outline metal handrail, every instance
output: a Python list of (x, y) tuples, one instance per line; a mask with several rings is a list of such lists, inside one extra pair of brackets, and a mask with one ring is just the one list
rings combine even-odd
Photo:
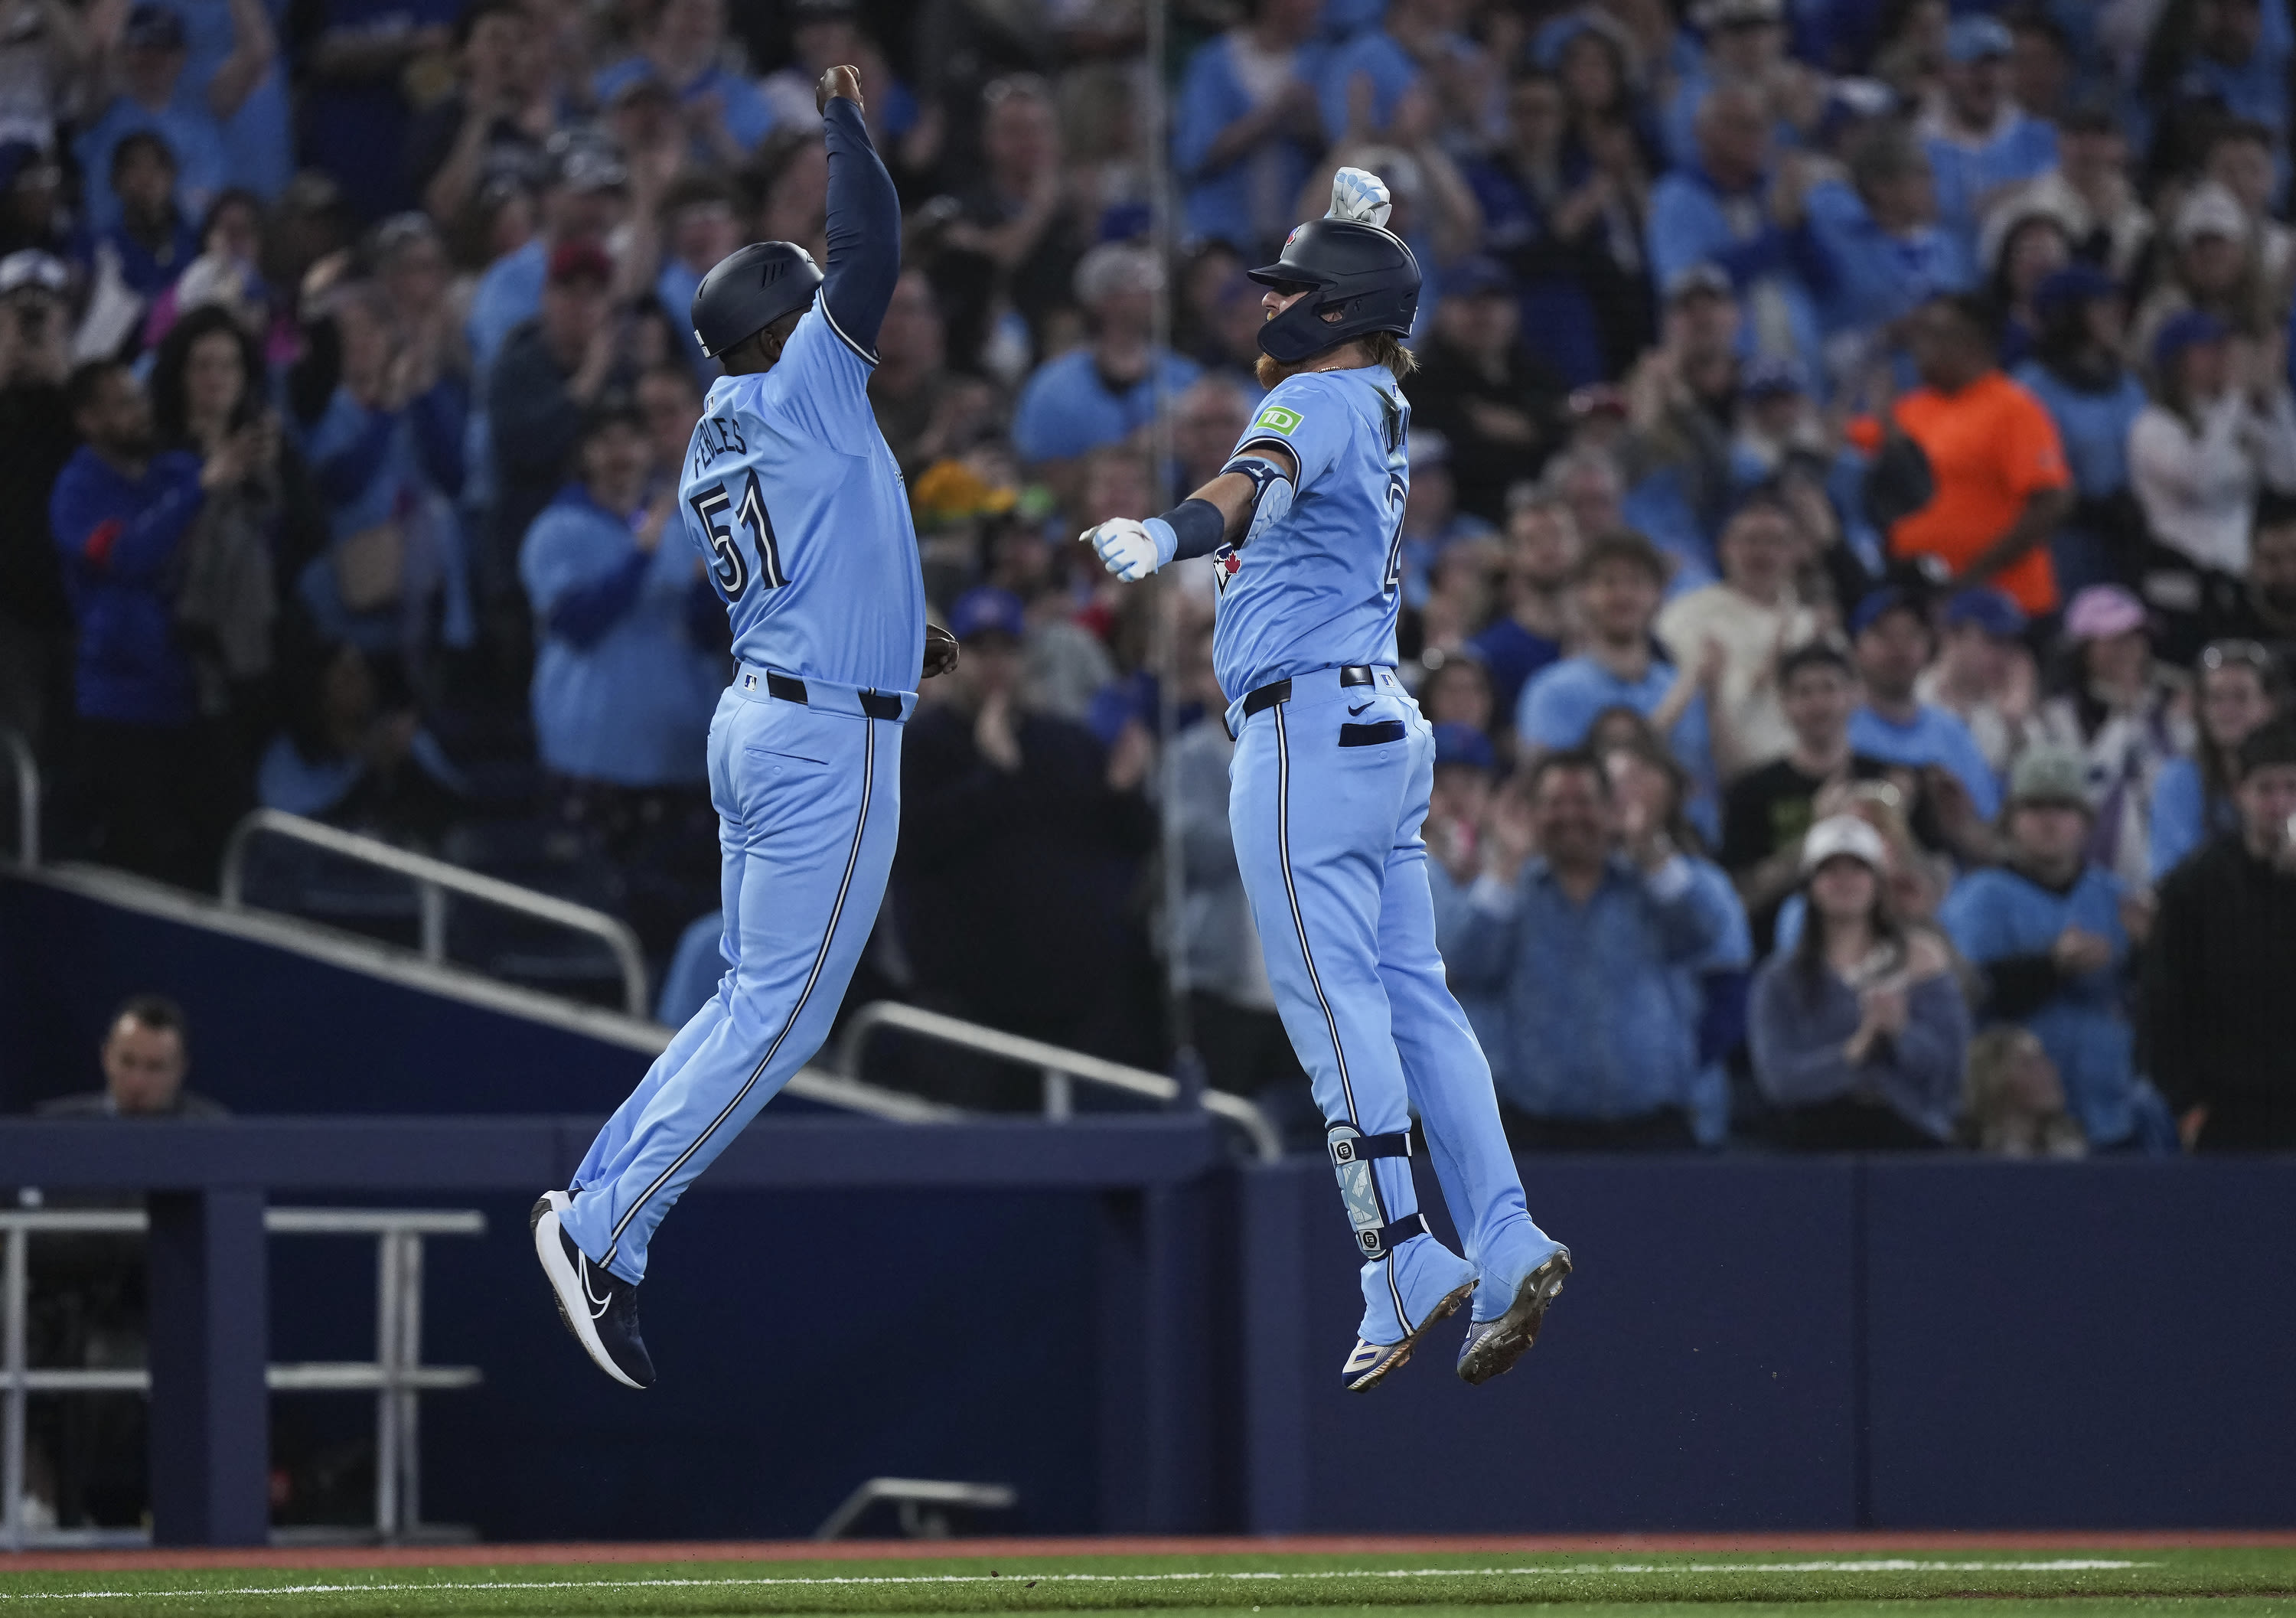
[[(377, 1355), (373, 1361), (275, 1362), (265, 1366), (266, 1387), (279, 1392), (368, 1392), (377, 1396), (375, 1532), (390, 1540), (421, 1529), (419, 1394), (480, 1386), (484, 1375), (477, 1367), (424, 1364), (421, 1356), (423, 1241), (430, 1236), (485, 1235), (486, 1217), (477, 1211), (352, 1208), (266, 1208), (263, 1226), (269, 1236), (365, 1236), (378, 1242)], [(87, 1541), (80, 1531), (29, 1533), (23, 1520), (29, 1397), (108, 1393), (149, 1394), (152, 1376), (147, 1367), (31, 1367), (28, 1361), (29, 1240), (34, 1235), (147, 1233), (149, 1216), (144, 1209), (52, 1209), (0, 1208), (0, 1546), (19, 1550), (34, 1539), (56, 1544)]]
[[(877, 1001), (862, 1007), (849, 1018), (839, 1046), (839, 1068), (849, 1078), (858, 1079), (860, 1055), (868, 1038), (879, 1029), (890, 1027), (929, 1039), (1038, 1069), (1044, 1077), (1045, 1115), (1057, 1120), (1070, 1115), (1068, 1080), (1074, 1080), (1166, 1104), (1180, 1098), (1183, 1087), (1170, 1077), (897, 1002)], [(1257, 1105), (1242, 1096), (1207, 1088), (1201, 1097), (1205, 1110), (1235, 1125), (1250, 1138), (1259, 1159), (1273, 1162), (1283, 1154), (1280, 1134)]]
[(27, 867), (37, 866), (40, 858), (39, 825), (43, 785), (37, 761), (26, 738), (12, 727), (0, 727), (0, 747), (4, 747), (12, 761), (18, 803), (18, 861)]
[(614, 957), (622, 978), (627, 1010), (632, 1016), (649, 1016), (646, 972), (638, 940), (627, 924), (605, 913), (471, 871), (439, 859), (403, 850), (377, 839), (348, 832), (280, 810), (258, 808), (233, 830), (225, 853), (219, 893), (226, 908), (244, 909), (242, 889), (247, 843), (258, 834), (279, 836), (406, 877), (416, 884), (421, 908), (421, 954), (433, 963), (446, 960), (445, 894), (449, 891), (600, 939)]

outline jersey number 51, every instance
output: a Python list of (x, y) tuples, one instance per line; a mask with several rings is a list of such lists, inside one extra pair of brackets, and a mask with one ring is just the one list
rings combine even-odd
[(753, 579), (750, 564), (733, 530), (722, 521), (730, 509), (734, 522), (750, 530), (757, 560), (756, 578), (763, 588), (779, 588), (789, 582), (781, 564), (777, 538), (763, 501), (759, 481), (754, 470), (750, 471), (737, 507), (722, 482), (690, 496), (689, 504), (709, 538), (713, 554), (712, 571), (721, 594), (729, 603), (741, 599)]

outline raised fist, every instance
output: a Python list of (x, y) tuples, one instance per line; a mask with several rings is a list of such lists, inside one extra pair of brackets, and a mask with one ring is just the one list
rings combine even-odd
[(1334, 176), (1331, 204), (1326, 218), (1385, 226), (1391, 212), (1391, 197), (1387, 186), (1377, 176), (1358, 168), (1342, 167)]
[(816, 110), (824, 114), (830, 100), (840, 98), (849, 100), (858, 108), (864, 107), (857, 69), (848, 64), (829, 68), (821, 77), (816, 85)]

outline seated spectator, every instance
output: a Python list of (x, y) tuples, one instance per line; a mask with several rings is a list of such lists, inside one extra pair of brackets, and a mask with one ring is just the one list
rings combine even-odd
[(231, 754), (201, 720), (192, 666), (176, 631), (176, 565), (185, 540), (210, 490), (238, 485), (258, 451), (258, 432), (243, 428), (209, 456), (155, 449), (151, 405), (127, 370), (113, 362), (95, 360), (76, 369), (65, 389), (71, 419), (84, 443), (58, 475), (49, 503), (49, 524), (60, 552), (78, 633), (76, 707), (94, 856), (110, 864), (191, 887), (207, 888), (245, 782), (230, 778)]
[(1985, 1023), (2015, 1022), (2037, 1034), (2062, 1077), (2070, 1108), (2092, 1144), (2100, 1149), (2137, 1145), (2149, 1122), (2133, 1064), (2131, 1034), (2122, 1007), (2131, 944), (2141, 942), (2146, 912), (2131, 904), (2124, 883), (2085, 856), (2093, 829), (2085, 763), (2077, 752), (2043, 745), (2028, 752), (2014, 768), (2005, 820), (2007, 865), (1968, 873), (1956, 883), (1940, 910), (1940, 921), (1957, 949), (1982, 974), (1987, 987), (1980, 1010)]
[(2296, 495), (2296, 401), (2278, 365), (2243, 353), (2237, 366), (2228, 329), (2211, 315), (2187, 312), (2165, 322), (2153, 343), (2154, 399), (2129, 429), (2128, 456), (2131, 482), (2152, 536), (2171, 555), (2162, 562), (2218, 573), (2239, 574), (2246, 571), (2254, 507), (2259, 491)]
[(1178, 396), (1195, 382), (1201, 372), (1193, 363), (1150, 344), (1150, 323), (1153, 300), (1162, 283), (1162, 270), (1146, 250), (1121, 243), (1105, 243), (1086, 254), (1075, 271), (1075, 297), (1087, 312), (1091, 341), (1045, 364), (1029, 380), (1015, 405), (1011, 437), (1021, 460), (1056, 482), (1075, 478), (1079, 458), (1094, 448), (1123, 440), (1149, 423), (1154, 412), (1160, 373), (1164, 393)]
[(1965, 724), (1948, 710), (1918, 700), (1916, 683), (1934, 648), (1934, 639), (1922, 604), (1906, 591), (1890, 586), (1866, 597), (1850, 620), (1854, 660), (1864, 686), (1865, 702), (1851, 719), (1848, 738), (1857, 752), (1921, 772), (1925, 784), (1937, 797), (1940, 828), (1957, 847), (1970, 842), (1967, 821), (1990, 822), (2000, 810), (1999, 782)]
[(371, 656), (390, 660), (418, 685), (436, 645), (468, 645), (473, 631), (461, 528), (452, 502), (462, 488), (466, 397), (454, 378), (422, 369), (422, 355), (398, 345), (385, 299), (370, 283), (337, 291), (324, 322), (332, 337), (315, 340), (301, 366), (291, 374), (290, 393), (308, 400), (301, 449), (327, 507), (331, 540), (327, 553), (303, 570), (297, 593), (326, 637), (354, 641)]
[[(1825, 813), (1821, 805), (1853, 781), (1890, 787), (1893, 796), (1910, 801), (1912, 834), (1928, 847), (1940, 842), (1928, 801), (1911, 773), (1851, 747), (1849, 726), (1859, 695), (1857, 677), (1846, 654), (1832, 642), (1814, 640), (1789, 651), (1780, 659), (1775, 680), (1782, 712), (1793, 737), (1786, 755), (1739, 776), (1726, 792), (1719, 858), (1750, 916), (1759, 954), (1769, 954), (1782, 903), (1803, 881), (1802, 849), (1806, 833)], [(1902, 792), (1892, 780), (1901, 775), (1906, 776)]]
[(1445, 269), (1432, 335), (1417, 346), (1418, 367), (1406, 382), (1415, 433), (1439, 432), (1447, 443), (1459, 509), (1488, 523), (1503, 519), (1507, 489), (1518, 480), (1535, 475), (1559, 442), (1558, 418), (1564, 393), (1559, 380), (1521, 342), (1521, 308), (1511, 275), (1496, 261), (1478, 255)]
[(418, 112), (407, 135), (404, 154), (406, 187), (434, 218), (451, 229), (489, 192), (513, 194), (545, 179), (548, 167), (545, 146), (557, 120), (545, 45), (518, 0), (471, 0), (453, 24), (458, 81), (455, 88)]
[(2046, 1047), (2030, 1030), (2010, 1023), (1982, 1030), (1969, 1043), (1963, 1096), (1962, 1138), (1966, 1145), (1981, 1153), (2009, 1157), (2076, 1158), (2086, 1154), (2087, 1142), (2079, 1122), (2067, 1110), (2063, 1085)]
[(257, 801), (264, 806), (397, 842), (433, 846), (472, 803), (472, 784), (419, 717), (409, 691), (387, 688), (374, 664), (353, 644), (320, 639), (307, 629), (285, 636), (281, 656), (283, 727), (261, 754), (256, 773)]
[(2157, 779), (2169, 762), (2189, 752), (2194, 738), (2185, 676), (2153, 659), (2144, 609), (2133, 595), (2116, 585), (2096, 585), (2074, 598), (2063, 623), (2072, 665), (2067, 688), (2043, 702), (2034, 728), (2038, 739), (2078, 752), (2086, 761), (2094, 825), (2087, 858), (2136, 888), (2149, 880), (2150, 806)]
[(496, 472), (496, 530), (504, 555), (515, 556), (521, 538), (562, 484), (567, 453), (586, 409), (609, 390), (624, 391), (634, 380), (625, 361), (610, 295), (615, 269), (603, 249), (587, 241), (569, 241), (553, 250), (538, 316), (511, 332), (488, 380), (488, 409)]
[(2133, 282), (2154, 238), (2155, 223), (2132, 181), (2128, 142), (2113, 110), (2100, 99), (2072, 107), (2058, 122), (2058, 162), (2002, 199), (2005, 206), (2013, 198), (2046, 205), (2069, 223), (2078, 257), (2120, 284)]
[(1894, 427), (1921, 448), (1930, 468), (1934, 490), (1926, 504), (1891, 524), (1889, 550), (1895, 558), (1935, 557), (1960, 586), (1998, 585), (2030, 615), (2053, 612), (2060, 600), (2049, 549), (2050, 537), (2071, 507), (2070, 478), (2054, 423), (2041, 403), (1997, 367), (1997, 317), (1982, 300), (1961, 296), (1934, 298), (1914, 314), (1909, 340), (1922, 385), (1896, 401), (1890, 415)]
[(597, 101), (608, 103), (625, 84), (645, 78), (656, 78), (670, 90), (684, 118), (693, 163), (735, 168), (775, 125), (775, 114), (751, 78), (728, 70), (724, 62), (727, 46), (726, 0), (659, 0), (645, 11), (636, 53), (600, 70), (591, 86)]
[(162, 139), (176, 165), (176, 201), (186, 213), (196, 218), (234, 177), (222, 128), (260, 83), (276, 51), (275, 39), (262, 0), (228, 0), (234, 48), (203, 86), (182, 85), (188, 59), (185, 21), (181, 10), (160, 0), (140, 0), (127, 12), (116, 48), (117, 94), (87, 123), (74, 143), (74, 152), (87, 185), (86, 202), (89, 226), (105, 231), (121, 219), (121, 202), (112, 185), (115, 147), (129, 134), (149, 131)]
[(1193, 53), (1177, 91), (1173, 117), (1173, 166), (1183, 187), (1185, 226), (1189, 234), (1221, 240), (1264, 262), (1294, 224), (1292, 207), (1323, 144), (1316, 89), (1325, 48), (1316, 37), (1322, 8), (1315, 0), (1255, 0), (1247, 21), (1208, 40)]
[(2038, 736), (2039, 698), (2038, 669), (2023, 639), (2030, 622), (2013, 599), (1997, 588), (1981, 587), (1959, 592), (1948, 599), (1940, 615), (1939, 653), (1915, 681), (1915, 695), (1922, 702), (1944, 709), (1966, 725), (1997, 780), (2005, 777), (2012, 763)]
[(1723, 530), (1718, 547), (1724, 580), (1675, 596), (1657, 616), (1655, 630), (1677, 668), (1700, 668), (1719, 662), (1708, 709), (1717, 769), (1725, 780), (1785, 754), (1794, 743), (1775, 684), (1782, 655), (1816, 636), (1816, 615), (1797, 600), (1792, 579), (1800, 545), (1790, 514), (1774, 499), (1764, 494), (1746, 501)]
[(2253, 732), (2241, 748), (2237, 796), (2241, 830), (2218, 838), (2177, 869), (2162, 884), (2156, 935), (2145, 958), (2143, 1003), (2147, 1064), (2177, 1113), (2186, 1146), (2202, 1152), (2296, 1150), (2296, 998), (2288, 991), (2296, 976), (2296, 729), (2282, 721)]
[(1691, 1115), (1700, 1067), (1697, 1020), (1679, 994), (1680, 973), (1710, 956), (1728, 932), (1734, 906), (1695, 875), (1643, 804), (1615, 805), (1604, 767), (1590, 753), (1551, 752), (1529, 768), (1528, 825), (1496, 816), (1470, 903), (1443, 949), (1453, 983), (1466, 991), (1505, 991), (1508, 1039), (1500, 1099), (1510, 1140), (1518, 1149), (1663, 1149), (1694, 1145)]
[(1850, 375), (1881, 332), (1939, 292), (1964, 292), (1975, 281), (1975, 268), (1961, 236), (1939, 227), (1937, 185), (1929, 157), (1920, 140), (1902, 124), (1892, 121), (1874, 125), (1849, 149), (1847, 182), (1824, 181), (1813, 187), (1808, 203), (1813, 235), (1825, 268), (1819, 281), (1821, 317), (1828, 342), (1829, 370), (1840, 377)]
[(1649, 540), (1630, 530), (1617, 530), (1588, 541), (1578, 571), (1578, 596), (1586, 633), (1585, 651), (1543, 669), (1524, 686), (1516, 710), (1516, 727), (1524, 744), (1538, 752), (1582, 747), (1595, 717), (1612, 706), (1627, 707), (1645, 717), (1701, 785), (1705, 802), (1699, 817), (1712, 824), (1713, 766), (1703, 682), (1711, 677), (1695, 667), (1676, 668), (1653, 652), (1652, 625), (1669, 571), (1665, 560)]
[(1818, 822), (1803, 841), (1801, 859), (1808, 916), (1794, 948), (1773, 955), (1756, 973), (1750, 1015), (1755, 1084), (1775, 1109), (1784, 1142), (1795, 1149), (1829, 1151), (1926, 1147), (1949, 1141), (1959, 1097), (1970, 1017), (1946, 946), (1929, 930), (1906, 928), (1892, 910), (1883, 879), (1890, 858), (1882, 836), (1863, 819), (1843, 814)]
[(964, 651), (946, 700), (919, 711), (904, 743), (902, 842), (895, 867), (896, 907), (921, 1002), (993, 1026), (1121, 1061), (1157, 1066), (1152, 973), (1145, 940), (1128, 905), (1140, 865), (1156, 845), (1156, 819), (1141, 790), (1152, 756), (1144, 734), (1133, 730), (1111, 751), (1081, 726), (1029, 710), (1020, 679), (1025, 609), (1009, 592), (982, 588), (958, 598), (948, 621)]
[[(139, 300), (137, 314), (173, 286), (199, 254), (199, 234), (178, 201), (176, 160), (162, 136), (140, 129), (123, 136), (110, 152), (114, 219), (95, 238), (91, 271), (92, 288), (100, 289), (111, 281)], [(97, 333), (102, 311), (92, 306), (81, 346), (105, 343), (110, 333)]]
[(2077, 262), (2042, 282), (2033, 297), (2038, 326), (2034, 349), (2013, 372), (2013, 378), (2044, 405), (2057, 430), (2071, 476), (2076, 505), (2050, 542), (2060, 591), (2067, 595), (2129, 572), (2143, 546), (2140, 513), (2129, 492), (2128, 450), (2129, 430), (2146, 405), (2142, 383), (2120, 360), (2125, 323), (2120, 291), (2100, 270)]
[(1799, 154), (1790, 154), (1772, 175), (1768, 115), (1761, 96), (1742, 85), (1712, 90), (1700, 105), (1696, 119), (1698, 161), (1663, 177), (1652, 191), (1649, 217), (1650, 256), (1653, 286), (1669, 292), (1683, 272), (1707, 262), (1722, 267), (1747, 313), (1742, 346), (1751, 354), (1781, 358), (1817, 353), (1821, 332), (1809, 283), (1824, 275), (1803, 203), (1808, 175)]
[(105, 1084), (102, 1091), (71, 1095), (43, 1103), (37, 1110), (40, 1116), (60, 1118), (218, 1118), (229, 1115), (223, 1105), (184, 1087), (189, 1065), (186, 1024), (181, 1007), (170, 998), (154, 993), (131, 997), (115, 1014), (100, 1051)]
[[(1193, 1036), (1209, 1085), (1232, 1093), (1256, 1096), (1278, 1111), (1300, 1110), (1308, 1095), (1308, 1082), (1277, 1014), (1257, 931), (1241, 877), (1228, 818), (1229, 765), (1235, 745), (1217, 717), (1190, 726), (1174, 739), (1171, 764), (1184, 891), (1178, 932), (1185, 962)], [(1214, 716), (1226, 705), (1211, 668), (1211, 628), (1208, 622), (1189, 631), (1190, 695)]]
[(1562, 657), (1578, 636), (1570, 587), (1579, 563), (1579, 531), (1568, 506), (1537, 484), (1521, 483), (1510, 491), (1505, 534), (1505, 611), (1472, 640), (1471, 648), (1488, 673), (1490, 702), (1499, 713), (1513, 713), (1524, 683)]
[(2277, 717), (2280, 678), (2266, 648), (2251, 640), (2215, 641), (2203, 650), (2197, 666), (2197, 732), (2194, 750), (2163, 763), (2154, 781), (2150, 809), (2148, 870), (2141, 881), (2156, 884), (2203, 844), (2240, 829), (2234, 787), (2239, 751), (2248, 737)]
[(1996, 18), (1972, 13), (1956, 18), (1948, 35), (1942, 91), (1924, 111), (1920, 131), (1936, 177), (1940, 221), (1973, 255), (1979, 226), (1989, 208), (2011, 188), (2049, 169), (2057, 160), (2057, 139), (2053, 126), (2027, 113), (2009, 96), (2008, 63), (2014, 44), (2008, 29)]

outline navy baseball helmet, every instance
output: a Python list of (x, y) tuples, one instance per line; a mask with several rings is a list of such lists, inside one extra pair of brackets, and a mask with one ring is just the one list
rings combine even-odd
[(1261, 350), (1281, 364), (1295, 364), (1335, 345), (1377, 332), (1407, 336), (1415, 316), (1422, 277), (1412, 251), (1399, 238), (1377, 226), (1321, 218), (1298, 226), (1288, 238), (1277, 263), (1248, 273), (1254, 282), (1280, 289), (1306, 288), (1308, 293), (1260, 327), (1257, 341)]
[(702, 276), (690, 304), (690, 323), (696, 341), (708, 357), (718, 357), (785, 316), (808, 308), (824, 280), (823, 273), (806, 249), (784, 241), (746, 245), (726, 257)]

